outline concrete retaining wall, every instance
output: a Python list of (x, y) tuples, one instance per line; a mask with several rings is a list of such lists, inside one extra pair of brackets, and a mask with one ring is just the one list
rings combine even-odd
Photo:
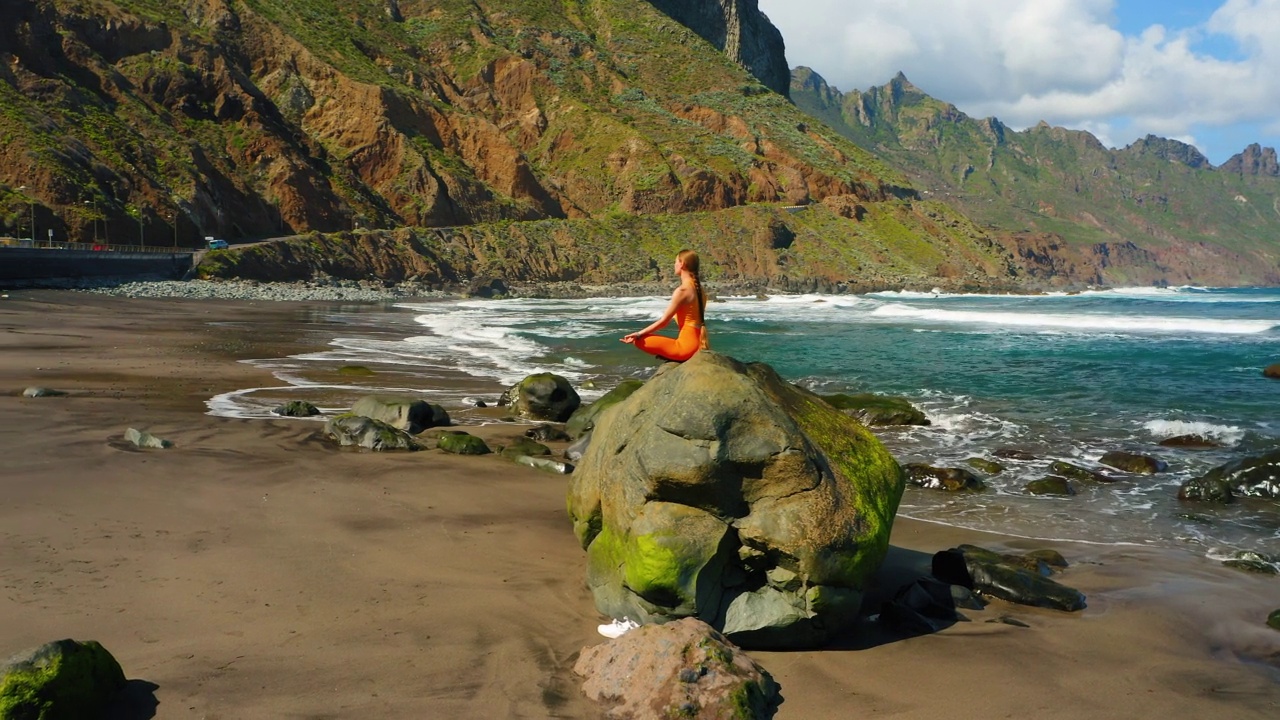
[(189, 252), (177, 253), (154, 253), (15, 248), (0, 247), (0, 287), (26, 287), (59, 286), (86, 280), (111, 278), (134, 279), (180, 279), (192, 268), (193, 255)]

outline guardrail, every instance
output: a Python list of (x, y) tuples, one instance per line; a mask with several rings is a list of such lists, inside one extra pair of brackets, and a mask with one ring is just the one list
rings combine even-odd
[(70, 250), (87, 251), (114, 252), (170, 254), (178, 253), (189, 254), (195, 253), (196, 249), (187, 247), (183, 248), (168, 246), (125, 245), (102, 243), (86, 243), (47, 241), (18, 240), (0, 244), (0, 247), (8, 247), (30, 249)]

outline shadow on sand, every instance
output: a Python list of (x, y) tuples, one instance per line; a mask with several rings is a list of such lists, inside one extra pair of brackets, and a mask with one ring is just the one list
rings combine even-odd
[(104, 716), (104, 720), (149, 720), (155, 717), (159, 702), (155, 696), (155, 692), (159, 686), (149, 681), (135, 679), (127, 682), (125, 686), (118, 694)]

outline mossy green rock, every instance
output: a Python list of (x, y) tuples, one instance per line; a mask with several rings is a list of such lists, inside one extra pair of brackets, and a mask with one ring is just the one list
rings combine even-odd
[(0, 665), (0, 720), (83, 720), (102, 716), (112, 699), (126, 685), (126, 678), (119, 664), (105, 648), (95, 641), (79, 642), (67, 639), (49, 643)]
[(883, 445), (862, 425), (814, 395), (783, 380), (767, 365), (745, 363), (705, 350), (686, 363), (668, 365), (626, 400), (598, 417), (592, 440), (573, 476), (567, 503), (577, 536), (588, 554), (588, 582), (599, 610), (609, 617), (628, 617), (644, 623), (693, 616), (710, 623), (740, 645), (755, 647), (813, 647), (855, 621), (866, 581), (882, 562), (904, 483), (902, 471)]
[(917, 408), (904, 398), (869, 394), (835, 394), (822, 397), (831, 405), (869, 426), (904, 425), (927, 426), (930, 422), (922, 411)]
[(1276, 630), (1280, 630), (1280, 608), (1271, 612), (1268, 618), (1267, 623), (1268, 626)]
[(978, 491), (985, 489), (983, 481), (971, 472), (962, 468), (943, 468), (922, 464), (907, 464), (904, 468), (908, 482), (927, 489), (937, 489), (951, 492)]
[(1120, 470), (1137, 474), (1157, 474), (1167, 470), (1167, 463), (1157, 458), (1151, 456), (1121, 451), (1111, 451), (1104, 454), (1100, 459), (1100, 463)]
[(405, 431), (383, 422), (366, 417), (348, 413), (331, 418), (325, 422), (325, 435), (338, 441), (340, 445), (361, 447), (375, 451), (394, 451), (398, 450), (413, 451), (421, 449), (415, 439)]
[(528, 419), (540, 421), (563, 422), (569, 419), (582, 403), (578, 394), (564, 377), (551, 373), (541, 373), (528, 376), (505, 392), (499, 401), (500, 405), (507, 404), (514, 415)]
[(486, 443), (480, 438), (461, 431), (443, 432), (438, 439), (438, 448), (443, 451), (454, 454), (465, 455), (479, 455), (488, 454), (492, 452)]
[(576, 440), (595, 427), (596, 419), (603, 411), (630, 397), (633, 393), (643, 385), (643, 381), (630, 379), (622, 381), (619, 385), (591, 404), (578, 408), (568, 420), (565, 428), (570, 437)]
[(1024, 488), (1029, 493), (1035, 495), (1049, 495), (1068, 496), (1077, 494), (1069, 479), (1058, 476), (1047, 476), (1047, 477), (1027, 483)]
[(364, 366), (352, 365), (340, 367), (337, 372), (341, 375), (351, 377), (367, 377), (376, 374), (372, 370)]
[[(1217, 499), (1216, 495), (1221, 495), (1223, 487), (1227, 488), (1226, 494), (1233, 496), (1280, 499), (1280, 450), (1275, 450), (1265, 454), (1241, 458), (1214, 468), (1207, 473), (1184, 484), (1184, 490), (1193, 485), (1202, 489), (1202, 493), (1208, 496), (1203, 499)], [(1181, 491), (1179, 497), (1184, 497)]]
[(1006, 469), (1004, 465), (995, 461), (983, 458), (973, 457), (965, 460), (966, 464), (980, 471), (989, 475), (995, 475), (1001, 473)]
[(291, 401), (275, 408), (272, 412), (277, 415), (288, 417), (313, 417), (322, 413), (316, 406), (309, 402), (303, 401)]
[(387, 395), (370, 395), (359, 399), (351, 408), (351, 414), (371, 418), (390, 425), (415, 435), (428, 428), (449, 425), (451, 421), (448, 414), (443, 407), (414, 397)]
[(547, 446), (528, 438), (518, 438), (508, 445), (502, 448), (501, 453), (502, 455), (513, 459), (520, 456), (525, 456), (538, 457), (551, 455), (552, 451)]
[(1050, 466), (1050, 471), (1055, 475), (1082, 482), (1091, 482), (1110, 483), (1115, 481), (1115, 479), (1096, 471), (1064, 461), (1054, 461)]

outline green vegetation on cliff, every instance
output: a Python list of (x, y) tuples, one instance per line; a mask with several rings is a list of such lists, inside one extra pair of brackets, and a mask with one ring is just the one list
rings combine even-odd
[(842, 94), (810, 69), (794, 70), (791, 94), (796, 103), (856, 143), (907, 170), (924, 196), (947, 201), (984, 226), (1030, 237), (1052, 235), (1072, 246), (1136, 243), (1171, 274), (1181, 270), (1198, 270), (1204, 278), (1214, 270), (1203, 267), (1207, 254), (1222, 272), (1208, 280), (1276, 282), (1274, 269), (1280, 256), (1280, 178), (1275, 175), (1274, 152), (1258, 173), (1238, 156), (1217, 170), (1193, 147), (1176, 141), (1148, 136), (1121, 150), (1108, 150), (1092, 134), (1041, 125), (1022, 131), (1012, 131), (993, 118), (973, 120), (948, 103), (929, 96), (900, 75), (884, 86)]

